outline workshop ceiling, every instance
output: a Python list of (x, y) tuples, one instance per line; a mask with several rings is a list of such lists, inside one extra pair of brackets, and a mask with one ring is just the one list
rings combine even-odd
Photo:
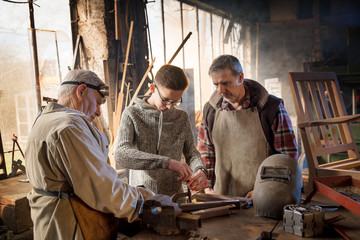
[(216, 0), (183, 0), (182, 2), (192, 5), (195, 5), (201, 8), (208, 10), (212, 10), (220, 15), (229, 15), (233, 18), (241, 19), (242, 21), (253, 22), (264, 22), (268, 21), (269, 17), (268, 11), (269, 7), (268, 8), (270, 0), (250, 0), (252, 1), (244, 0), (224, 0), (220, 1)]
[(331, 15), (338, 15), (342, 17), (341, 21), (345, 19), (358, 19), (360, 11), (360, 1), (356, 0), (224, 0), (220, 1), (216, 0), (180, 0), (183, 2), (191, 5), (195, 5), (201, 8), (213, 9), (215, 11), (230, 15), (241, 22), (254, 23), (267, 23), (274, 20), (274, 8), (277, 14), (281, 15), (287, 11), (292, 11), (296, 13), (298, 19), (306, 19), (314, 17), (314, 6), (319, 3), (319, 11), (320, 17)]

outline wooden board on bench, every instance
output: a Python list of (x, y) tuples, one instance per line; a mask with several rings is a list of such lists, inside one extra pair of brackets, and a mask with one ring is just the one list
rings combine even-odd
[(28, 201), (26, 196), (33, 186), (28, 182), (23, 182), (18, 180), (24, 180), (28, 177), (24, 174), (11, 178), (5, 179), (0, 181), (0, 224), (3, 225), (8, 226), (10, 230), (15, 233), (19, 233), (27, 230), (32, 227), (32, 223), (30, 215), (30, 209)]

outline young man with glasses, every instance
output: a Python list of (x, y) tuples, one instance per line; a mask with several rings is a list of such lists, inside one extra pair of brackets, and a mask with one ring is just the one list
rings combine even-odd
[[(172, 195), (183, 191), (181, 182), (185, 182), (190, 189), (196, 191), (203, 189), (207, 186), (207, 172), (205, 169), (199, 153), (194, 144), (194, 139), (188, 115), (185, 111), (174, 108), (182, 102), (182, 95), (188, 87), (189, 82), (183, 70), (175, 66), (169, 65), (165, 65), (160, 68), (155, 77), (154, 83), (150, 85), (151, 96), (143, 96), (135, 98), (135, 104), (126, 108), (122, 115), (118, 133), (115, 143), (115, 159), (118, 167), (126, 168), (130, 169), (129, 183), (133, 186), (142, 185), (158, 194)], [(184, 155), (185, 162), (181, 160)]]

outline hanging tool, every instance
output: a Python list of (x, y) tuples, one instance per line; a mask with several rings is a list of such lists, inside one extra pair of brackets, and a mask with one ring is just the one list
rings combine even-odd
[(16, 162), (14, 159), (15, 149), (15, 144), (18, 148), (24, 159), (24, 154), (17, 140), (17, 137), (14, 133), (12, 139), (13, 143), (12, 154), (12, 171), (8, 176), (8, 178), (16, 176), (17, 171), (20, 170), (24, 172), (25, 174), (25, 166), (22, 165), (22, 162), (19, 158)]

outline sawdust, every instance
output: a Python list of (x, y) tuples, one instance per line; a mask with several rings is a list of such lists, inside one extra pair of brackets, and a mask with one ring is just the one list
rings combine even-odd
[(352, 186), (348, 186), (344, 187), (337, 187), (333, 189), (340, 193), (360, 203), (360, 189), (356, 187)]

